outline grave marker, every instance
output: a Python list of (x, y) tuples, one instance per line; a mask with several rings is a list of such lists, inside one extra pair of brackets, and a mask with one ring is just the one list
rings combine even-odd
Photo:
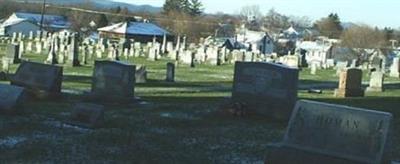
[(232, 95), (232, 100), (236, 103), (244, 103), (246, 107), (259, 113), (264, 114), (273, 118), (287, 120), (297, 100), (297, 94), (298, 78), (299, 74), (298, 69), (291, 68), (286, 66), (272, 63), (242, 62), (236, 62), (235, 67), (234, 81)]
[(24, 87), (30, 90), (37, 91), (44, 91), (50, 93), (61, 93), (61, 87), (63, 75), (63, 68), (58, 66), (44, 64), (25, 61), (23, 61), (12, 78), (10, 83), (13, 85)]
[(104, 123), (104, 106), (100, 105), (84, 103), (79, 103), (74, 106), (74, 107), (73, 111), (72, 111), (70, 120), (66, 123), (79, 126), (87, 128), (96, 128), (101, 127)]
[(293, 112), (283, 141), (279, 144), (269, 145), (268, 150), (270, 150), (267, 156), (266, 163), (323, 163), (340, 164), (344, 163), (349, 164), (360, 163), (377, 164), (381, 163), (386, 146), (392, 118), (390, 113), (369, 110), (344, 106), (302, 100), (298, 102)]
[(344, 70), (340, 73), (339, 82), (339, 88), (335, 90), (335, 96), (344, 98), (347, 97), (362, 97), (364, 96), (364, 92), (362, 88), (362, 72), (360, 69), (354, 68), (349, 68), (351, 69)]
[(17, 107), (21, 102), (22, 104), (24, 93), (24, 88), (16, 86), (1, 84), (0, 85), (0, 111), (3, 113), (10, 113), (14, 114), (17, 113)]
[(95, 61), (95, 70), (94, 68), (92, 87), (90, 96), (95, 99), (114, 100), (128, 101), (133, 100), (134, 96), (135, 74), (136, 66), (116, 61)]

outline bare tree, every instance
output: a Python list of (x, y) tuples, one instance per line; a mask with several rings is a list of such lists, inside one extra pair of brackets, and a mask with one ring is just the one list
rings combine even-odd
[(386, 42), (384, 33), (367, 25), (358, 25), (351, 27), (344, 31), (342, 35), (341, 34), (342, 45), (353, 48), (382, 48), (385, 44)]

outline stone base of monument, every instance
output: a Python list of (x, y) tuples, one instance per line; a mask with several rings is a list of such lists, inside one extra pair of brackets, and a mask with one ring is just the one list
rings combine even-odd
[(109, 103), (113, 104), (116, 103), (133, 104), (139, 103), (140, 101), (141, 100), (136, 97), (124, 97), (108, 95), (99, 95), (88, 92), (85, 92), (83, 96), (86, 101), (97, 103), (102, 103), (100, 104), (107, 103), (105, 104)]
[(352, 161), (336, 157), (321, 154), (317, 153), (309, 152), (281, 145), (282, 144), (269, 144), (267, 147), (267, 153), (265, 161), (266, 164), (328, 164), (326, 163), (333, 164), (363, 164), (365, 163), (361, 162)]
[(383, 92), (384, 91), (382, 87), (367, 87), (365, 91), (366, 92)]
[(364, 90), (362, 89), (335, 89), (334, 94), (334, 96), (339, 98), (354, 97), (364, 97)]
[(25, 88), (27, 97), (28, 97), (28, 100), (58, 100), (62, 98), (62, 94), (60, 93), (53, 93), (41, 90), (37, 90), (33, 89)]
[(101, 127), (104, 123), (104, 106), (100, 105), (85, 103), (79, 103), (75, 105), (70, 118), (68, 121), (65, 121), (66, 124), (77, 126), (85, 128), (89, 128), (92, 129)]

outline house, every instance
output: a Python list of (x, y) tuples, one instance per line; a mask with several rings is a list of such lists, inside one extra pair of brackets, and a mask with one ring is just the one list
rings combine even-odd
[[(14, 13), (3, 22), (0, 26), (0, 35), (6, 35), (11, 36), (13, 32), (17, 32), (17, 33), (21, 32), (24, 35), (29, 35), (30, 30), (31, 31), (36, 31), (40, 30), (41, 21), (42, 19), (42, 15), (40, 14), (18, 12)], [(68, 22), (67, 18), (63, 16), (53, 15), (49, 15), (45, 14), (44, 16), (43, 14), (43, 29), (50, 32), (56, 32), (61, 30), (70, 28), (71, 24)]]
[(162, 42), (164, 35), (166, 35), (168, 41), (173, 41), (173, 36), (166, 30), (153, 23), (141, 22), (121, 22), (116, 24), (100, 28), (98, 30), (101, 38), (105, 38), (113, 40), (114, 39), (124, 38), (129, 39), (133, 39), (136, 41), (144, 43), (153, 41), (153, 39), (155, 36), (158, 42)]
[(291, 41), (296, 41), (300, 38), (300, 34), (299, 32), (295, 30), (293, 26), (290, 27), (282, 32), (280, 35), (280, 39), (281, 38), (287, 39)]
[(268, 33), (259, 31), (254, 31), (246, 29), (242, 29), (236, 36), (234, 39), (229, 39), (229, 43), (234, 45), (234, 49), (246, 49), (247, 51), (258, 52), (262, 53), (263, 54), (271, 54), (274, 50), (274, 42), (272, 38)]
[(332, 44), (320, 41), (303, 41), (301, 42), (297, 42), (296, 49), (300, 50), (301, 54), (301, 55), (305, 56), (303, 58), (306, 60), (307, 64), (311, 64), (312, 62), (316, 62), (320, 65), (324, 67), (327, 63), (327, 60), (332, 58), (332, 54), (331, 52), (332, 48)]

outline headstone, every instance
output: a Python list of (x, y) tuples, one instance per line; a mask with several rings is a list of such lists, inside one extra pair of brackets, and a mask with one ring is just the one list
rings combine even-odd
[(394, 59), (393, 57), (393, 62), (390, 68), (390, 77), (394, 77), (399, 78), (400, 76), (400, 59), (399, 57), (395, 57)]
[(329, 104), (303, 100), (298, 102), (293, 112), (284, 138), (282, 142), (277, 144), (272, 144), (267, 147), (269, 151), (266, 159), (266, 163), (292, 163), (296, 164), (303, 163), (309, 163), (350, 164), (379, 164), (382, 162), (384, 153), (387, 149), (387, 142), (391, 121), (393, 117), (390, 113), (369, 110), (338, 105)]
[(20, 63), (19, 52), (19, 45), (17, 44), (12, 44), (7, 46), (7, 51), (5, 57), (9, 59), (11, 62), (12, 60), (12, 64), (15, 64)]
[(362, 85), (362, 71), (359, 69), (355, 68), (351, 68), (346, 70), (345, 70), (340, 73), (339, 82), (339, 88), (335, 90), (335, 96), (344, 98), (347, 97), (362, 97), (364, 96), (364, 92), (361, 85)]
[(23, 61), (12, 78), (10, 83), (13, 85), (24, 87), (29, 90), (34, 91), (44, 91), (50, 93), (60, 93), (61, 89), (63, 74), (63, 68), (58, 66), (44, 64), (31, 62)]
[(318, 65), (316, 64), (318, 63), (312, 62), (311, 65), (311, 70), (310, 74), (312, 75), (316, 75)]
[(135, 79), (136, 83), (146, 83), (147, 79), (147, 71), (145, 66), (141, 66), (136, 70), (135, 75)]
[(381, 92), (383, 91), (384, 77), (384, 73), (379, 71), (374, 71), (376, 72), (372, 72), (370, 76), (370, 81), (369, 86), (366, 90), (366, 92)]
[(8, 85), (4, 84), (0, 84), (0, 109), (1, 113), (10, 113), (14, 114), (17, 113), (17, 106), (21, 104), (19, 103), (22, 103), (24, 94), (24, 88), (16, 86)]
[(336, 75), (338, 75), (344, 70), (347, 68), (348, 62), (346, 61), (342, 62), (344, 61), (338, 61), (336, 65)]
[(371, 61), (371, 68), (375, 69), (377, 71), (381, 71), (383, 66), (383, 59), (378, 56), (374, 56)]
[(104, 123), (104, 106), (100, 105), (85, 103), (79, 103), (74, 106), (74, 107), (73, 111), (72, 111), (70, 120), (66, 123), (79, 126), (87, 128), (96, 128), (101, 127)]
[(135, 72), (136, 68), (135, 66), (116, 61), (95, 61), (95, 66), (93, 75), (93, 79), (91, 92), (90, 96), (95, 99), (108, 100), (118, 100), (122, 102), (129, 101), (134, 99)]
[(166, 80), (168, 82), (174, 82), (175, 80), (175, 64), (170, 62), (168, 63), (167, 64)]
[(245, 104), (246, 108), (279, 120), (288, 120), (290, 114), (297, 100), (297, 95), (299, 70), (282, 65), (270, 63), (236, 62), (235, 67), (234, 81), (232, 95), (233, 102)]
[(79, 66), (80, 64), (78, 57), (79, 57), (79, 53), (78, 40), (79, 37), (78, 34), (73, 33), (71, 37), (71, 41), (69, 49), (69, 53), (67, 63), (72, 66), (75, 67), (75, 66)]

